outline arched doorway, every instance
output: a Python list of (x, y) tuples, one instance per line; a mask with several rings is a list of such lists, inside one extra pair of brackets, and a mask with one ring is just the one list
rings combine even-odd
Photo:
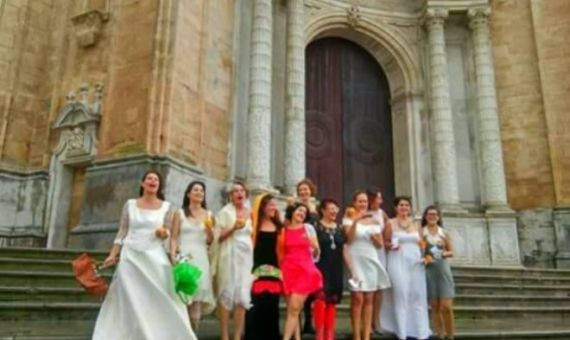
[(351, 41), (340, 38), (323, 38), (310, 43), (306, 49), (306, 150), (307, 176), (315, 180), (319, 188), (319, 197), (333, 197), (343, 204), (349, 203), (355, 190), (375, 186), (382, 191), (387, 203), (384, 208), (389, 207), (394, 196), (394, 173), (392, 128), (389, 85), (385, 73), (373, 57), (364, 49)]

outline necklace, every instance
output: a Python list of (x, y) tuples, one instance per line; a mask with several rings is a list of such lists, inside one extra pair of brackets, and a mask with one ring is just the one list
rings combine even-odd
[(406, 226), (404, 226), (401, 224), (399, 219), (397, 220), (399, 229), (401, 229), (407, 232), (410, 228), (412, 224), (412, 223), (410, 220)]
[(336, 224), (334, 222), (329, 225), (321, 221), (322, 227), (323, 225), (323, 230), (329, 237), (331, 244), (330, 243), (330, 248), (331, 250), (335, 250), (337, 247), (335, 242)]

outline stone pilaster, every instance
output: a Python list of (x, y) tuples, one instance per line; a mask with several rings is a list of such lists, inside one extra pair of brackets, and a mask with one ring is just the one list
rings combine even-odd
[(248, 158), (247, 181), (252, 189), (270, 188), (271, 160), (271, 100), (272, 58), (272, 29), (273, 23), (272, 0), (255, 0), (253, 10), (253, 22), (251, 56), (248, 125)]
[(444, 9), (428, 9), (425, 15), (424, 21), (428, 34), (430, 92), (431, 96), (430, 100), (432, 120), (432, 130), (435, 158), (436, 199), (442, 210), (459, 210), (459, 197), (454, 133), (453, 128), (453, 117), (451, 109), (448, 76), (448, 69), (444, 28), (445, 20), (448, 15), (448, 11)]
[(473, 8), (468, 10), (469, 24), (472, 31), (476, 77), (478, 112), (478, 130), (481, 153), (481, 163), (482, 167), (484, 195), (483, 202), (489, 211), (500, 210), (508, 210), (507, 202), (506, 183), (500, 135), (500, 126), (498, 114), (497, 98), (495, 86), (494, 72), (488, 22), (491, 8)]
[(288, 0), (287, 7), (287, 66), (286, 111), (286, 134), (285, 157), (285, 182), (286, 188), (289, 193), (294, 193), (298, 181), (305, 177), (305, 65), (304, 18), (304, 0)]

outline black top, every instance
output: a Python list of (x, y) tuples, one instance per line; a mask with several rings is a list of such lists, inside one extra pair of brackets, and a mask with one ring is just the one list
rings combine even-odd
[(254, 269), (261, 265), (271, 265), (278, 268), (278, 261), (276, 251), (276, 245), (278, 233), (277, 231), (273, 232), (265, 231), (260, 230), (258, 234), (254, 251)]
[(343, 253), (343, 249), (346, 239), (342, 229), (338, 227), (331, 231), (319, 222), (317, 222), (316, 229), (318, 239), (321, 252), (320, 258), (317, 265), (323, 276), (323, 289), (326, 302), (339, 303), (342, 298), (344, 276)]

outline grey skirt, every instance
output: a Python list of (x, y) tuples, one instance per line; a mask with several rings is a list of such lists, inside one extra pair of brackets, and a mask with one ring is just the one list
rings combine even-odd
[(426, 271), (427, 287), (428, 299), (453, 298), (455, 294), (455, 286), (449, 263), (443, 259), (438, 259), (426, 266)]

